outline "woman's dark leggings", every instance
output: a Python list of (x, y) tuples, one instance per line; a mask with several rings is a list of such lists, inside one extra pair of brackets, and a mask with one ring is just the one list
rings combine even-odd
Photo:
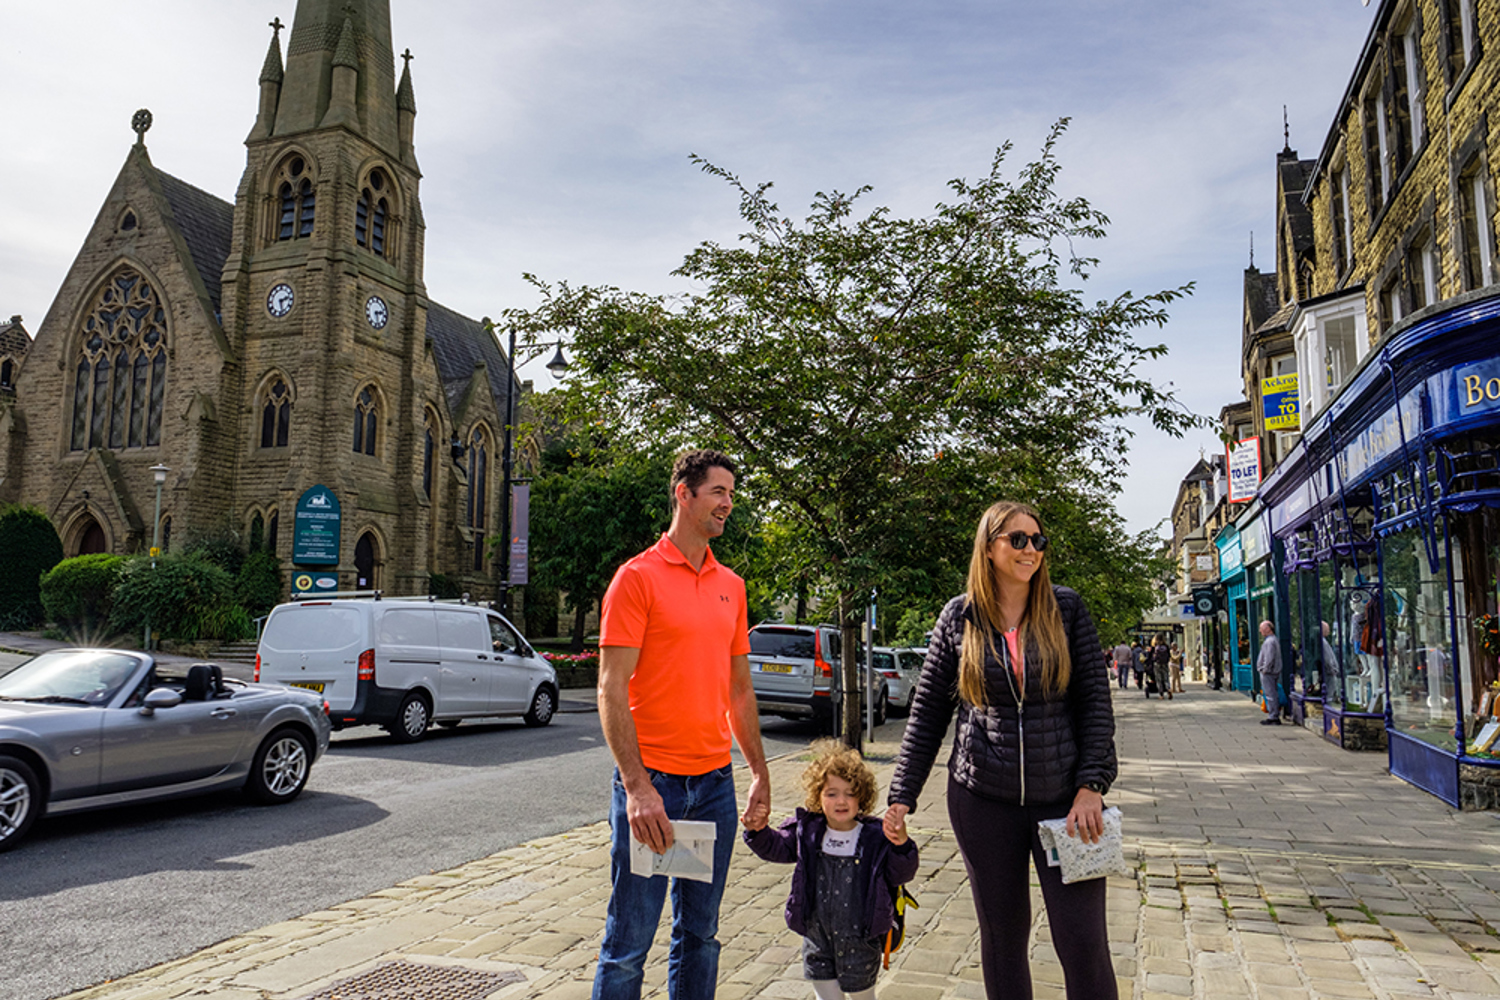
[(967, 869), (980, 929), (983, 974), (988, 1000), (1031, 1000), (1033, 995), (1027, 948), (1031, 924), (1028, 859), (1035, 859), (1055, 950), (1063, 968), (1068, 1000), (1117, 1000), (1118, 992), (1107, 939), (1105, 878), (1064, 885), (1058, 868), (1048, 866), (1036, 833), (1038, 820), (1066, 817), (1072, 803), (1014, 806), (976, 796), (950, 779), (948, 785), (949, 814)]

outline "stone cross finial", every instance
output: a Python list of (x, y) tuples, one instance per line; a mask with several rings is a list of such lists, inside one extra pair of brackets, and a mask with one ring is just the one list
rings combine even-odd
[(1286, 149), (1290, 149), (1289, 134), (1289, 122), (1286, 105), (1283, 106), (1284, 128), (1284, 144)]
[(131, 126), (138, 136), (137, 145), (144, 145), (144, 135), (151, 127), (153, 120), (151, 112), (144, 108), (136, 111), (132, 117)]
[(269, 24), (273, 29), (273, 36), (275, 40), (279, 40), (279, 33), (285, 25), (280, 21), (278, 16), (271, 21)]
[(401, 57), (405, 62), (404, 70), (409, 71), (409, 63), (414, 57), (409, 48), (409, 46), (401, 55)]

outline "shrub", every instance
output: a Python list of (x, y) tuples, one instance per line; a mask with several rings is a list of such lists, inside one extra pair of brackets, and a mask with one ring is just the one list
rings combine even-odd
[(462, 588), (460, 582), (442, 573), (431, 573), (429, 577), (429, 594), (443, 600), (455, 599), (461, 596)]
[(228, 640), (248, 637), (253, 631), (249, 618), (235, 599), (235, 580), (228, 572), (207, 560), (189, 555), (167, 555), (158, 558), (154, 570), (148, 557), (135, 557), (126, 562), (117, 588), (110, 616), (111, 626), (120, 632), (139, 633), (148, 625), (160, 637), (185, 642), (201, 640)]
[(279, 558), (270, 552), (262, 550), (252, 552), (245, 557), (236, 580), (235, 588), (237, 600), (250, 620), (267, 614), (277, 604), (281, 602), (283, 593)]
[(41, 600), (40, 577), (63, 559), (63, 550), (59, 536), (45, 512), (34, 506), (11, 505), (0, 511), (0, 628), (31, 628), (41, 624), (45, 610)]
[(117, 555), (102, 553), (79, 556), (63, 560), (42, 576), (40, 583), (41, 599), (49, 618), (61, 629), (81, 629), (92, 632), (108, 619), (114, 590), (120, 578), (125, 559)]
[(246, 557), (237, 538), (227, 533), (195, 539), (183, 548), (182, 555), (211, 563), (223, 569), (233, 577), (238, 575)]

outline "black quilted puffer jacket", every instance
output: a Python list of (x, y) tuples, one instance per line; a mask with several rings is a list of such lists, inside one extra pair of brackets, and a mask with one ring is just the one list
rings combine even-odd
[(948, 603), (937, 621), (916, 692), (888, 800), (914, 809), (956, 708), (959, 714), (949, 768), (953, 780), (976, 795), (1012, 804), (1043, 804), (1070, 801), (1084, 783), (1113, 784), (1118, 770), (1109, 679), (1094, 624), (1080, 596), (1069, 588), (1053, 587), (1071, 649), (1070, 682), (1065, 692), (1045, 693), (1041, 686), (1041, 667), (1034, 647), (1026, 652), (1024, 708), (1018, 705), (1003, 637), (995, 636), (994, 646), (999, 659), (988, 657), (985, 667), (988, 707), (977, 709), (958, 697), (957, 682), (967, 598), (961, 595)]

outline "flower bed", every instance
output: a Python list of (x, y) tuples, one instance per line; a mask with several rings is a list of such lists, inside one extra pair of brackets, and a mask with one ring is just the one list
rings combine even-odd
[(569, 653), (554, 653), (543, 651), (539, 654), (552, 665), (557, 674), (559, 686), (565, 689), (590, 688), (597, 685), (599, 654), (598, 649), (594, 649), (575, 654)]

